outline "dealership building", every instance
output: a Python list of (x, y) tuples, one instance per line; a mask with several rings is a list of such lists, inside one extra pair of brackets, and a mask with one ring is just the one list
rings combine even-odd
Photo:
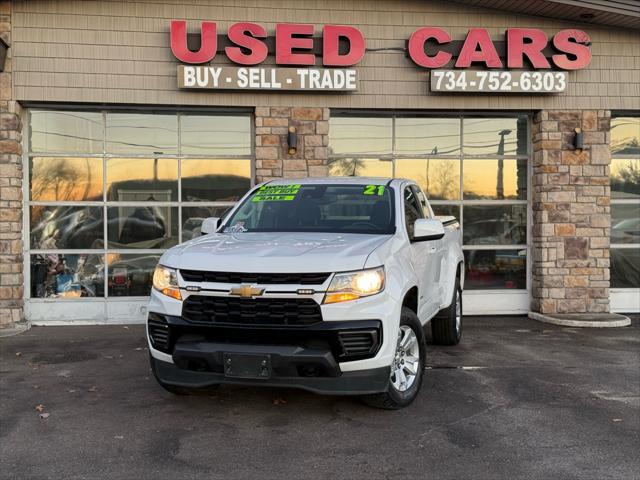
[(369, 0), (179, 1), (174, 0), (94, 1), (21, 0), (0, 3), (0, 325), (143, 322), (153, 269), (164, 249), (197, 236), (205, 217), (222, 216), (251, 186), (270, 179), (327, 176), (411, 177), (428, 193), (435, 215), (452, 215), (460, 220), (465, 258), (465, 312), (471, 314), (640, 312), (640, 1)]

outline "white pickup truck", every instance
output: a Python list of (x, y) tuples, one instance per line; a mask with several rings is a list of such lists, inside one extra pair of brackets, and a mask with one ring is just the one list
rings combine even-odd
[(152, 368), (159, 383), (170, 392), (181, 394), (225, 383), (297, 387), (320, 393), (360, 395), (372, 406), (391, 409), (402, 408), (413, 401), (420, 388), (425, 370), (426, 341), (423, 328), (430, 322), (433, 340), (439, 344), (454, 345), (460, 341), (462, 328), (462, 293), (464, 273), (459, 224), (453, 217), (435, 217), (422, 191), (414, 182), (402, 179), (336, 177), (272, 181), (255, 187), (222, 219), (206, 218), (201, 227), (203, 235), (164, 252), (154, 274), (147, 329)]

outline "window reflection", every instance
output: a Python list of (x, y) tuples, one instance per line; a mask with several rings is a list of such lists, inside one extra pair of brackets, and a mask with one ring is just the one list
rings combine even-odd
[(472, 290), (497, 289), (526, 289), (526, 249), (518, 250), (464, 250), (465, 264), (465, 289)]
[(163, 158), (144, 159), (110, 158), (107, 162), (107, 200), (112, 201), (178, 201), (178, 160)]
[(30, 260), (30, 285), (32, 298), (67, 298), (90, 297), (102, 297), (104, 293), (104, 264), (102, 255), (92, 254), (65, 254), (52, 253), (31, 255)]
[(144, 205), (107, 207), (108, 223), (107, 228), (108, 248), (133, 248), (156, 249), (165, 249), (178, 244), (178, 207), (160, 207)]
[(104, 126), (102, 113), (98, 112), (64, 111), (52, 111), (30, 110), (30, 147), (32, 152), (66, 153), (75, 154), (99, 154), (103, 152), (103, 136)]
[(398, 117), (395, 123), (395, 146), (397, 154), (424, 154), (443, 155), (460, 154), (460, 118), (428, 118), (412, 117), (408, 118)]
[(103, 247), (103, 214), (102, 207), (86, 206), (30, 206), (30, 236), (32, 249), (97, 249)]
[(457, 200), (460, 196), (460, 161), (457, 159), (396, 159), (396, 177), (414, 179), (431, 200)]
[(434, 212), (435, 216), (453, 216), (459, 221), (461, 217), (460, 214), (460, 206), (456, 205), (452, 205), (430, 204)]
[(109, 113), (106, 117), (106, 153), (119, 154), (178, 154), (178, 124), (177, 115), (173, 114), (166, 115), (133, 113)]
[(379, 155), (390, 154), (392, 149), (392, 119), (389, 117), (332, 117), (329, 122), (330, 128), (330, 136), (331, 140), (329, 150), (329, 154), (348, 154)]
[(103, 164), (101, 158), (38, 157), (30, 158), (30, 190), (31, 200), (38, 201), (101, 201), (103, 188)]
[(612, 199), (640, 199), (640, 159), (619, 159), (614, 158), (611, 162), (611, 193)]
[(225, 156), (230, 155), (251, 155), (250, 135), (251, 131), (251, 118), (247, 116), (214, 116), (192, 115), (182, 115), (180, 119), (181, 135), (181, 153), (185, 154)]
[(612, 248), (610, 253), (611, 261), (610, 284), (611, 288), (640, 288), (640, 248)]
[(130, 254), (108, 253), (107, 256), (109, 268), (108, 279), (108, 296), (112, 297), (133, 296), (146, 296), (150, 295), (154, 270), (159, 261), (160, 255), (156, 254)]
[(528, 149), (527, 120), (526, 115), (515, 118), (464, 118), (463, 124), (464, 155), (500, 155), (527, 154)]
[(505, 159), (466, 159), (463, 166), (464, 171), (463, 178), (463, 191), (464, 199), (478, 199), (495, 200), (510, 199), (527, 200), (527, 169), (525, 160)]
[(611, 244), (621, 244), (636, 243), (640, 244), (640, 204), (611, 204)]
[(182, 241), (188, 241), (201, 235), (201, 226), (204, 219), (211, 217), (223, 218), (231, 210), (232, 206), (222, 206), (218, 207), (212, 206), (204, 206), (200, 207), (182, 207)]
[(343, 158), (339, 159), (330, 160), (329, 167), (329, 176), (361, 176), (384, 177), (391, 177), (393, 174), (393, 162), (390, 160), (354, 158), (353, 158)]
[(525, 245), (527, 241), (527, 232), (526, 228), (527, 216), (527, 206), (523, 204), (516, 205), (495, 205), (471, 206), (467, 205), (463, 207), (464, 218), (463, 241), (464, 245)]
[(611, 150), (613, 155), (640, 155), (640, 117), (618, 117), (611, 120)]
[(237, 201), (249, 190), (251, 181), (251, 166), (249, 160), (196, 159), (183, 160), (181, 169), (182, 181), (182, 201)]

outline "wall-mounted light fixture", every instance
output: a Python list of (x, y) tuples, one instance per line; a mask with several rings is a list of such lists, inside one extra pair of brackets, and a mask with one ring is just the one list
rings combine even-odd
[(574, 150), (578, 153), (581, 153), (583, 149), (584, 137), (584, 136), (583, 132), (581, 128), (577, 127), (574, 131), (575, 132), (574, 136), (573, 141)]
[(290, 155), (294, 155), (297, 151), (297, 137), (296, 128), (294, 127), (289, 127), (288, 136), (287, 135), (288, 154)]
[(8, 48), (9, 50), (9, 45), (7, 44), (5, 40), (0, 37), (0, 72), (4, 72), (5, 61), (6, 59), (7, 53)]

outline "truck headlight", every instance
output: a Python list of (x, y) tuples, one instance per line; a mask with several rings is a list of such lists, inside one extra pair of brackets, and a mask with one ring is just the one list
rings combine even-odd
[(381, 265), (381, 267), (354, 272), (335, 274), (325, 296), (323, 303), (326, 304), (348, 301), (376, 294), (380, 292), (384, 289), (385, 277), (384, 269)]
[(160, 265), (157, 265), (153, 275), (153, 286), (155, 289), (163, 294), (176, 299), (181, 300), (181, 296), (177, 279), (177, 271), (173, 269)]

